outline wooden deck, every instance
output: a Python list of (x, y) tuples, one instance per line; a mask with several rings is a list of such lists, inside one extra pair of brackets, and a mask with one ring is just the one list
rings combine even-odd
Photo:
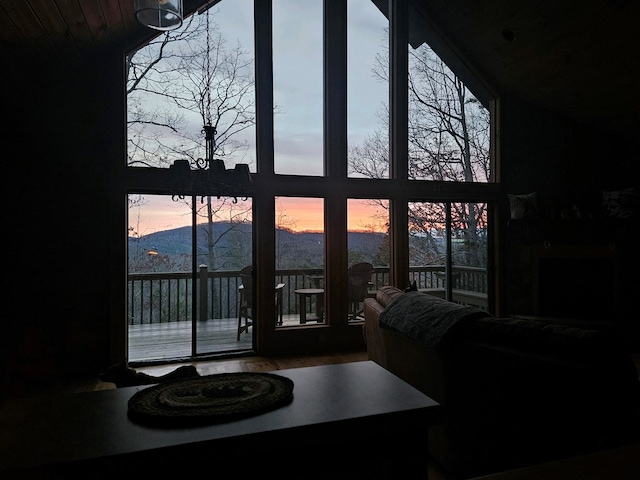
[[(156, 324), (132, 325), (128, 326), (129, 352), (129, 362), (141, 362), (158, 361), (191, 357), (192, 353), (192, 322), (184, 321)], [(211, 319), (205, 322), (196, 322), (197, 340), (196, 355), (248, 352), (252, 350), (252, 329), (242, 334), (237, 342), (237, 318), (227, 318), (225, 319)], [(300, 315), (285, 315), (282, 323), (286, 326), (300, 325)]]

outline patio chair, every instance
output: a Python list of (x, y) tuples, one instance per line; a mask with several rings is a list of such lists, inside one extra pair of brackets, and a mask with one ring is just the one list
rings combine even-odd
[[(237, 341), (239, 341), (240, 337), (243, 332), (248, 332), (249, 327), (253, 326), (253, 285), (252, 266), (246, 266), (240, 272), (240, 278), (242, 283), (238, 288), (239, 292), (238, 299), (238, 320)], [(283, 324), (283, 304), (282, 299), (285, 283), (280, 283), (275, 286), (275, 300), (276, 312), (278, 316), (277, 322), (278, 326)]]
[(363, 312), (363, 305), (364, 299), (369, 295), (369, 289), (372, 285), (371, 280), (371, 275), (373, 274), (374, 268), (372, 264), (367, 262), (362, 262), (351, 265), (348, 270), (348, 290), (349, 312), (349, 321), (356, 320)]

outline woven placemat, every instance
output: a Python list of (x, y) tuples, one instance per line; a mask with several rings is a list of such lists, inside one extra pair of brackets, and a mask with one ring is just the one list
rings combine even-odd
[(192, 426), (231, 421), (255, 415), (278, 408), (290, 402), (293, 397), (293, 380), (282, 376), (268, 373), (252, 373), (243, 372), (217, 374), (179, 380), (158, 384), (135, 393), (128, 401), (128, 415), (131, 420), (151, 426), (166, 427), (177, 427)]

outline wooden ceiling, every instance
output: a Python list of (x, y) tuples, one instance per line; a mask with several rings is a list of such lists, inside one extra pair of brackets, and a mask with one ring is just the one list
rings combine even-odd
[[(428, 17), (433, 27), (449, 46), (499, 95), (507, 94), (585, 125), (625, 137), (635, 138), (640, 132), (640, 0), (558, 0), (539, 2), (524, 0), (415, 0), (416, 8)], [(134, 17), (132, 0), (0, 0), (0, 51), (4, 65), (20, 63), (21, 59), (62, 56), (94, 56), (101, 51), (113, 49), (127, 50), (153, 36), (153, 32), (138, 24)], [(184, 0), (185, 13), (190, 14), (206, 1)]]
[(640, 134), (640, 0), (551, 0), (545, 1), (515, 0), (420, 0), (421, 8), (484, 79), (501, 95), (509, 94), (583, 124), (634, 139)]

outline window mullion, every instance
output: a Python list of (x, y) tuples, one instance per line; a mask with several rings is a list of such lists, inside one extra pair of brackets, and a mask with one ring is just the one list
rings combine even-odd
[[(402, 183), (407, 181), (408, 171), (408, 24), (408, 5), (407, 0), (389, 0), (389, 10), (390, 32), (389, 38), (390, 106), (390, 129), (389, 133), (390, 163), (390, 169), (392, 181)], [(409, 279), (409, 269), (408, 232), (407, 203), (406, 199), (396, 198), (391, 203), (391, 243), (392, 247), (390, 264), (392, 282), (401, 287)]]

